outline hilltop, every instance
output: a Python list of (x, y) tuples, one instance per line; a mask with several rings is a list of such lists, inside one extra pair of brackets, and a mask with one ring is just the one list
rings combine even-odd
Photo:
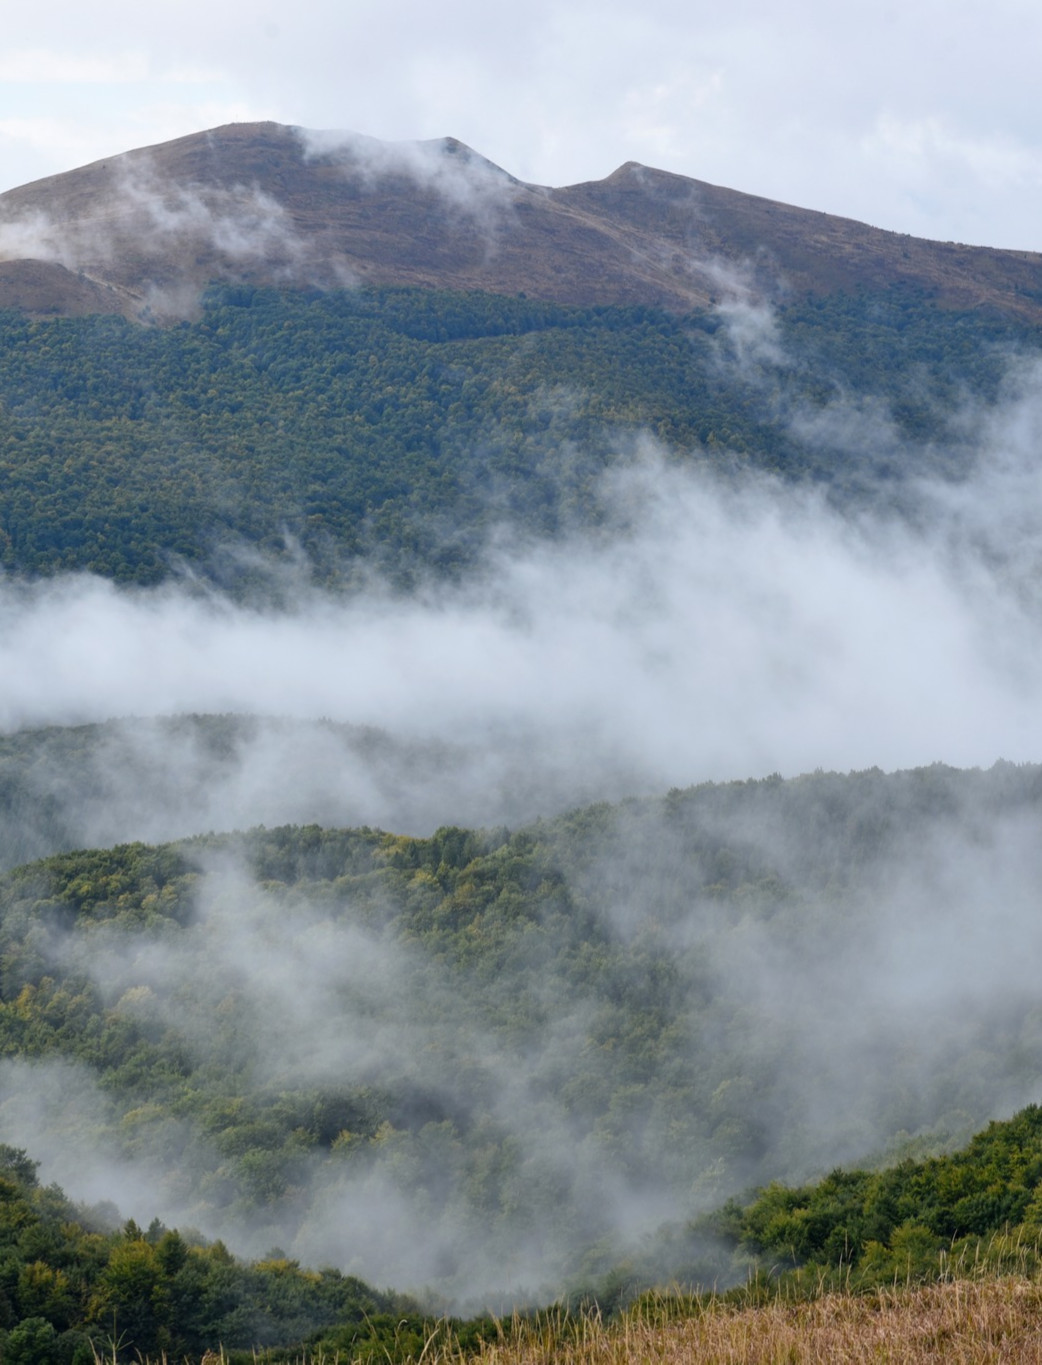
[(557, 189), (523, 183), (453, 138), (397, 145), (349, 134), (314, 133), (270, 122), (229, 125), (116, 156), (0, 194), (0, 304), (41, 316), (118, 313), (130, 318), (180, 316), (190, 312), (202, 286), (215, 281), (321, 288), (358, 284), (483, 291), (582, 306), (643, 305), (681, 313), (710, 306), (736, 289), (775, 298), (910, 286), (952, 309), (985, 309), (1027, 322), (1042, 321), (1042, 254), (925, 241), (628, 162), (605, 179)]

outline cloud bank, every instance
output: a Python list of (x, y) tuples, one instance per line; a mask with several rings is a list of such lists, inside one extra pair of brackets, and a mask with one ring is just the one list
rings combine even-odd
[[(1034, 579), (1040, 528), (1030, 498), (1038, 479), (1029, 466), (986, 465), (974, 483), (921, 489), (918, 516), (931, 518), (923, 534), (896, 518), (851, 520), (829, 509), (817, 495), (752, 480), (738, 491), (651, 459), (620, 474), (612, 495), (629, 531), (497, 553), (469, 585), (403, 598), (377, 590), (346, 601), (302, 589), (289, 610), (248, 609), (177, 586), (132, 593), (87, 576), (26, 585), (8, 581), (0, 591), (0, 724), (7, 728), (93, 721), (115, 716), (234, 711), (330, 719), (386, 729), (396, 735), (492, 745), (503, 731), (539, 733), (548, 746), (599, 748), (658, 786), (772, 771), (911, 765), (941, 759), (961, 766), (1038, 755), (1042, 730), (1034, 702), (1040, 667)], [(1035, 398), (1009, 420), (1031, 439)], [(1007, 516), (1015, 506), (1019, 533), (1009, 541)]]

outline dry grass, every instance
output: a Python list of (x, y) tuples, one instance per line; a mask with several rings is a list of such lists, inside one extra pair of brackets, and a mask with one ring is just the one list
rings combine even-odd
[[(756, 1307), (734, 1308), (716, 1301), (687, 1319), (663, 1321), (664, 1314), (655, 1311), (605, 1327), (591, 1321), (568, 1333), (522, 1330), (483, 1350), (474, 1365), (641, 1365), (697, 1362), (701, 1365), (855, 1365), (867, 1362), (920, 1365), (925, 1362), (980, 1365), (984, 1362), (1038, 1362), (1042, 1365), (1042, 1282), (1012, 1278), (987, 1281), (956, 1281), (919, 1288), (888, 1289), (865, 1295), (831, 1294), (801, 1303), (775, 1302)], [(432, 1365), (448, 1365), (448, 1358), (428, 1359)]]
[[(622, 1320), (605, 1325), (596, 1319), (543, 1318), (540, 1322), (504, 1324), (499, 1339), (471, 1356), (430, 1342), (420, 1358), (421, 1365), (861, 1365), (868, 1362), (907, 1365), (943, 1362), (947, 1365), (1042, 1364), (1042, 1280), (1010, 1276), (1002, 1279), (959, 1280), (919, 1287), (897, 1287), (864, 1294), (831, 1293), (803, 1302), (775, 1302), (740, 1308), (715, 1300), (685, 1306), (663, 1299)], [(254, 1359), (280, 1365), (353, 1365), (346, 1353), (287, 1356), (259, 1353)], [(223, 1365), (227, 1358), (222, 1351), (206, 1355), (203, 1365)], [(379, 1358), (367, 1357), (367, 1365), (382, 1365)]]

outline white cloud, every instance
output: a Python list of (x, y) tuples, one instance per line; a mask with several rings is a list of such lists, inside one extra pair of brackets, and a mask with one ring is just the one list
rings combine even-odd
[(85, 55), (35, 48), (7, 52), (0, 57), (0, 80), (16, 83), (113, 84), (145, 81), (150, 74), (148, 58), (141, 51), (110, 55)]
[(904, 120), (883, 113), (864, 145), (871, 154), (883, 158), (898, 158), (911, 169), (921, 170), (937, 160), (963, 167), (975, 177), (995, 188), (1008, 184), (1027, 187), (1042, 181), (1042, 151), (1021, 141), (999, 135), (960, 133), (940, 117)]

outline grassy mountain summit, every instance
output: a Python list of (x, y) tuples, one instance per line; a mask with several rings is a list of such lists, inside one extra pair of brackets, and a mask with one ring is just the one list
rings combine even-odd
[(948, 308), (982, 307), (1036, 322), (1042, 317), (1042, 256), (1032, 253), (928, 242), (629, 163), (603, 180), (557, 189), (524, 184), (450, 137), (435, 142), (393, 144), (349, 134), (315, 133), (271, 123), (230, 125), (130, 152), (0, 194), (0, 303), (40, 314), (178, 315), (203, 285), (219, 279), (311, 287), (351, 283), (486, 291), (580, 305), (646, 305), (684, 313), (722, 298), (735, 271), (757, 291), (823, 294), (901, 284), (927, 290)]

